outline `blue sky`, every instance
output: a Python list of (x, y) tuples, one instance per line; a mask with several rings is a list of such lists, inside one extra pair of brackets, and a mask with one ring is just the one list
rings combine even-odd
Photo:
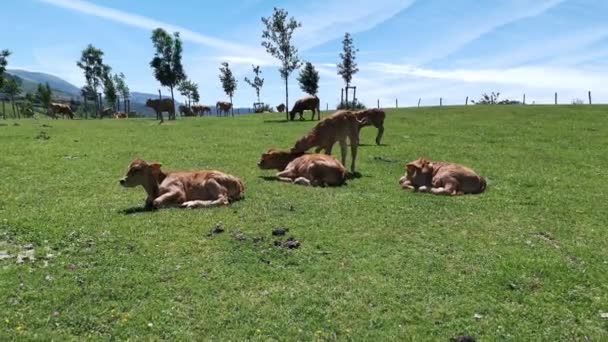
[[(596, 101), (608, 103), (608, 0), (341, 0), (269, 1), (256, 0), (206, 1), (108, 0), (104, 1), (56, 0), (2, 0), (3, 19), (0, 23), (0, 47), (12, 50), (9, 68), (18, 68), (55, 74), (79, 86), (85, 81), (75, 63), (84, 47), (90, 43), (105, 51), (105, 60), (115, 71), (124, 73), (132, 90), (155, 93), (159, 86), (148, 65), (153, 53), (150, 35), (152, 28), (159, 27), (180, 32), (184, 41), (184, 63), (188, 76), (199, 84), (203, 103), (213, 103), (224, 98), (218, 78), (218, 68), (222, 61), (229, 61), (240, 83), (234, 101), (239, 106), (250, 106), (255, 97), (254, 91), (242, 81), (244, 77), (250, 75), (252, 63), (262, 65), (266, 84), (262, 92), (263, 101), (276, 105), (283, 101), (283, 86), (276, 69), (276, 61), (260, 47), (261, 26), (260, 17), (270, 15), (273, 6), (285, 8), (303, 24), (295, 39), (302, 58), (316, 65), (321, 74), (320, 99), (332, 107), (339, 101), (340, 89), (343, 84), (335, 69), (344, 33), (351, 32), (359, 49), (358, 60), (361, 71), (354, 78), (360, 100), (369, 105), (375, 105), (377, 99), (387, 106), (398, 98), (401, 105), (415, 105), (421, 97), (423, 104), (437, 104), (441, 96), (446, 104), (462, 104), (466, 96), (477, 98), (482, 92), (499, 91), (507, 98), (520, 99), (525, 91), (529, 102), (552, 103), (554, 93), (559, 92), (560, 102), (569, 103), (575, 98), (585, 99), (588, 90), (592, 90)], [(303, 96), (293, 74), (290, 81), (291, 99)]]

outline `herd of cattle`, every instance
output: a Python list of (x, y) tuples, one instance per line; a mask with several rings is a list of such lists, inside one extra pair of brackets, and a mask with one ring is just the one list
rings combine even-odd
[[(378, 129), (376, 143), (380, 146), (384, 131), (385, 111), (378, 109), (356, 111), (341, 110), (319, 122), (311, 131), (296, 141), (291, 149), (284, 151), (271, 149), (263, 153), (257, 165), (261, 169), (274, 169), (279, 171), (276, 175), (278, 180), (302, 185), (319, 186), (340, 186), (346, 183), (348, 173), (345, 167), (347, 152), (347, 139), (350, 144), (351, 152), (351, 172), (355, 174), (355, 165), (359, 143), (359, 133), (361, 128), (372, 125)], [(119, 182), (124, 187), (142, 186), (147, 193), (146, 208), (153, 209), (172, 207), (199, 208), (225, 205), (244, 198), (245, 187), (243, 181), (236, 177), (220, 171), (210, 170), (183, 172), (164, 172), (159, 163), (150, 163), (137, 158), (129, 165), (127, 173)], [(454, 196), (466, 194), (479, 194), (486, 190), (486, 180), (467, 167), (457, 164), (431, 161), (421, 158), (406, 165), (406, 174), (398, 181), (402, 188), (419, 192)], [(341, 162), (331, 156), (332, 149), (337, 141), (341, 147)], [(305, 105), (318, 107), (318, 102), (311, 101)], [(314, 153), (307, 152), (314, 147)], [(292, 117), (298, 112), (292, 111)]]

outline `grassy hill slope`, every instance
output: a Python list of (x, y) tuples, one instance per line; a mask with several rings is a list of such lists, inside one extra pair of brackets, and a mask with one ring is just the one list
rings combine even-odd
[[(608, 311), (608, 245), (605, 206), (608, 201), (608, 183), (603, 181), (608, 164), (605, 156), (608, 145), (608, 106), (510, 106), (484, 107), (480, 106), (389, 111), (386, 123), (385, 146), (374, 146), (375, 128), (364, 128), (358, 164), (362, 177), (341, 188), (309, 188), (272, 181), (273, 172), (259, 170), (255, 165), (261, 153), (271, 147), (288, 148), (315, 123), (307, 122), (282, 123), (283, 114), (225, 118), (183, 119), (161, 125), (151, 120), (21, 121), (18, 127), (9, 122), (0, 127), (0, 143), (4, 150), (0, 170), (0, 249), (12, 256), (0, 261), (0, 300), (4, 303), (0, 339), (115, 339), (222, 340), (445, 340), (462, 334), (482, 340), (604, 340), (608, 334), (608, 322), (599, 315)], [(162, 162), (165, 169), (219, 169), (239, 176), (246, 182), (246, 199), (223, 209), (137, 212), (145, 197), (143, 189), (121, 189), (117, 183), (134, 157)], [(421, 156), (464, 163), (488, 178), (489, 188), (484, 195), (452, 198), (404, 192), (397, 183), (407, 162)], [(294, 251), (276, 247), (271, 230), (284, 226), (302, 245)], [(18, 264), (15, 256), (30, 243), (37, 260)], [(208, 232), (221, 223), (227, 232), (209, 237)]]

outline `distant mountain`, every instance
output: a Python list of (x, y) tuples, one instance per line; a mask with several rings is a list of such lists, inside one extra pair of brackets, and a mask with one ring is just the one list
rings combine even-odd
[(56, 90), (56, 91), (78, 97), (80, 96), (80, 89), (68, 82), (58, 77), (51, 75), (43, 73), (37, 72), (32, 72), (24, 70), (18, 70), (6, 70), (6, 73), (17, 76), (23, 80), (26, 81), (37, 84), (41, 83), (44, 84), (48, 82), (52, 89)]
[[(81, 100), (80, 88), (56, 76), (40, 72), (33, 72), (25, 70), (12, 69), (6, 70), (6, 74), (22, 79), (22, 88), (24, 93), (35, 93), (39, 84), (44, 84), (48, 82), (53, 91), (55, 98), (63, 100)], [(145, 106), (147, 99), (154, 99), (158, 98), (158, 94), (151, 94), (136, 92), (131, 92), (131, 110), (147, 116), (151, 116), (155, 115), (153, 110)], [(178, 106), (182, 103), (176, 101)]]

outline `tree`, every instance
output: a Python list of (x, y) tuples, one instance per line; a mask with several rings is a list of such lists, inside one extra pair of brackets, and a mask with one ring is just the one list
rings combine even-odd
[(117, 91), (120, 96), (122, 96), (124, 105), (124, 111), (127, 115), (128, 118), (129, 109), (127, 107), (127, 102), (130, 96), (130, 90), (126, 83), (124, 73), (114, 74), (114, 83)]
[(338, 70), (338, 74), (342, 77), (345, 83), (346, 87), (346, 101), (348, 105), (348, 89), (352, 80), (354, 74), (356, 74), (359, 70), (356, 61), (356, 53), (359, 50), (354, 47), (352, 37), (349, 32), (345, 34), (343, 41), (343, 51), (340, 55), (341, 61), (337, 66)]
[(252, 65), (252, 68), (255, 76), (252, 82), (248, 77), (245, 77), (244, 81), (252, 87), (256, 91), (257, 101), (259, 104), (260, 102), (260, 93), (262, 88), (264, 84), (264, 79), (260, 77), (262, 73), (261, 69), (259, 65), (258, 66)]
[(15, 103), (15, 97), (21, 93), (21, 79), (17, 77), (11, 77), (4, 81), (3, 93), (4, 92), (10, 97), (13, 111), (13, 115), (14, 115), (20, 118), (19, 112), (16, 110)]
[(192, 102), (196, 103), (200, 100), (200, 96), (198, 92), (198, 84), (195, 83), (190, 80), (186, 80), (184, 81), (183, 81), (179, 84), (178, 89), (179, 90), (181, 95), (187, 98), (188, 102), (188, 107), (191, 108), (191, 104)]
[(50, 111), (51, 104), (52, 98), (52, 90), (48, 82), (43, 85), (44, 84), (38, 84), (37, 91), (37, 96), (40, 101), (45, 109), (48, 111), (46, 112)]
[[(231, 105), (233, 101), (232, 100), (235, 92), (237, 88), (237, 82), (227, 62), (222, 62), (220, 69), (220, 73), (219, 77), (222, 84), (223, 89), (227, 96), (229, 96)], [(234, 108), (232, 108), (232, 114), (234, 117)]]
[(109, 108), (116, 110), (116, 106), (118, 98), (118, 94), (116, 86), (114, 82), (114, 77), (109, 73), (104, 76), (104, 96), (107, 104)]
[(97, 100), (98, 89), (104, 85), (106, 77), (111, 70), (111, 68), (103, 63), (103, 51), (94, 47), (94, 46), (90, 44), (82, 51), (81, 58), (77, 63), (77, 66), (83, 70), (86, 81), (87, 90), (89, 95), (94, 94), (97, 105), (97, 115), (99, 115), (101, 110), (101, 103)]
[(318, 83), (320, 78), (319, 74), (311, 63), (307, 62), (303, 70), (299, 74), (298, 80), (301, 90), (315, 97), (318, 92)]
[[(174, 92), (174, 88), (187, 78), (182, 63), (182, 43), (177, 31), (172, 36), (160, 28), (158, 28), (153, 31), (151, 39), (156, 50), (154, 57), (149, 65), (154, 69), (155, 78), (160, 82), (162, 86), (169, 87), (171, 92), (171, 96), (175, 108)], [(175, 118), (175, 109), (174, 107), (170, 115), (170, 120)]]
[[(11, 54), (12, 53), (8, 50), (4, 50), (0, 51), (0, 90), (2, 90), (4, 86), (4, 73), (6, 69), (7, 63), (8, 65), (8, 58)], [(3, 100), (2, 99), (2, 104), (3, 118), (6, 119), (5, 104)]]
[[(283, 9), (279, 9), (275, 7), (271, 16), (266, 18), (261, 19), (265, 27), (262, 34), (263, 40), (261, 44), (266, 50), (270, 54), (281, 62), (280, 73), (285, 82), (285, 105), (289, 109), (288, 94), (288, 81), (290, 74), (301, 66), (297, 48), (293, 46), (291, 41), (294, 32), (297, 28), (301, 27), (301, 23), (297, 21), (292, 17), (288, 19), (288, 12)], [(286, 118), (289, 119), (288, 109), (286, 112)]]

